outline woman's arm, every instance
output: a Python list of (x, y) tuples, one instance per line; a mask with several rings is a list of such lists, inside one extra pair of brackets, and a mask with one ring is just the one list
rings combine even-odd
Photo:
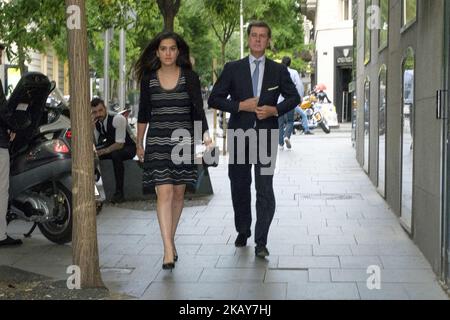
[(151, 99), (149, 89), (149, 83), (148, 79), (141, 79), (140, 96), (139, 106), (138, 119), (136, 149), (136, 153), (138, 157), (140, 162), (144, 162), (144, 137), (147, 126), (150, 120), (151, 110)]
[(145, 132), (147, 128), (148, 123), (138, 123), (137, 130), (137, 135), (136, 150), (136, 154), (138, 157), (140, 162), (143, 162), (144, 160), (144, 152), (145, 154), (143, 142)]

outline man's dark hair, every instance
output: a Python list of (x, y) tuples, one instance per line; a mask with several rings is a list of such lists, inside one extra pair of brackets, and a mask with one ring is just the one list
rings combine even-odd
[(1, 43), (0, 44), (0, 50), (5, 50), (5, 45)]
[(268, 31), (268, 37), (271, 38), (271, 29), (269, 25), (265, 22), (261, 21), (254, 21), (250, 22), (247, 28), (247, 32), (248, 36), (249, 36), (253, 27), (263, 27), (267, 29)]
[(103, 100), (99, 98), (94, 98), (91, 102), (91, 107), (96, 107), (100, 105), (101, 103), (105, 108), (105, 105), (104, 100)]
[(291, 64), (291, 58), (287, 56), (284, 56), (282, 59), (281, 63), (286, 66), (289, 67)]

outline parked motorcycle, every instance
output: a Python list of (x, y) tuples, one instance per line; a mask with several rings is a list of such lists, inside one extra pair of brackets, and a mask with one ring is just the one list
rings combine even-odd
[[(43, 125), (39, 128), (40, 132), (45, 132), (69, 129), (68, 133), (69, 137), (68, 142), (71, 148), (71, 133), (70, 128), (71, 124), (70, 119), (70, 109), (68, 101), (59, 89), (55, 88), (47, 99), (46, 110), (44, 115), (47, 120), (47, 124)], [(101, 212), (104, 200), (106, 199), (100, 170), (99, 159), (95, 153), (95, 187), (96, 209), (98, 215)]]
[[(49, 94), (55, 90), (55, 85), (44, 75), (40, 73), (28, 73), (22, 77), (7, 103), (7, 109), (10, 113), (8, 122), (16, 133), (16, 137), (10, 147), (10, 203), (7, 214), (7, 223), (17, 219), (33, 223), (33, 228), (24, 236), (29, 238), (37, 226), (44, 236), (52, 242), (60, 244), (69, 243), (72, 239), (72, 211), (71, 138), (70, 121), (68, 117), (69, 111), (62, 103), (47, 103)], [(105, 198), (102, 186), (98, 184), (98, 178), (95, 186), (97, 207), (101, 209), (101, 205)], [(96, 169), (96, 176), (99, 177), (99, 169)], [(97, 159), (95, 168), (99, 168)]]
[[(310, 96), (305, 96), (300, 106), (306, 114), (308, 119), (308, 125), (309, 129), (314, 129), (320, 127), (325, 133), (329, 134), (331, 131), (326, 118), (323, 114), (322, 110), (322, 105), (317, 102), (317, 98), (312, 95)], [(302, 122), (298, 113), (295, 113), (294, 122), (294, 130), (303, 130)]]

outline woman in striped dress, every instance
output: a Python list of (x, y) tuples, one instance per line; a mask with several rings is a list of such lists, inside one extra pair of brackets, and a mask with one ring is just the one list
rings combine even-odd
[[(137, 135), (137, 155), (140, 161), (144, 163), (143, 184), (143, 193), (150, 193), (155, 187), (157, 196), (157, 214), (164, 246), (163, 269), (173, 269), (178, 258), (174, 240), (175, 234), (184, 204), (184, 195), (187, 184), (195, 184), (197, 180), (197, 171), (194, 162), (194, 121), (201, 124), (203, 141), (208, 148), (213, 143), (208, 134), (208, 126), (204, 112), (199, 77), (193, 70), (189, 57), (189, 48), (185, 41), (178, 35), (172, 32), (163, 32), (154, 38), (144, 51), (136, 64), (136, 73), (141, 85)], [(145, 150), (144, 148), (144, 135), (148, 127)]]

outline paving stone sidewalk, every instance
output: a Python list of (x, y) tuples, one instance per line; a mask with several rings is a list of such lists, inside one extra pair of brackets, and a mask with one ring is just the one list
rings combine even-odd
[[(127, 209), (127, 203), (120, 206), (106, 205), (98, 218), (99, 247), (103, 279), (111, 291), (141, 299), (394, 299), (449, 299), (438, 283), (430, 265), (402, 228), (394, 215), (356, 162), (354, 150), (351, 145), (349, 127), (345, 126), (327, 135), (318, 132), (313, 136), (295, 135), (292, 139), (292, 151), (280, 151), (274, 180), (277, 204), (275, 216), (270, 230), (268, 247), (271, 254), (266, 260), (254, 259), (253, 237), (246, 248), (234, 248), (235, 233), (227, 168), (224, 157), (219, 167), (210, 170), (215, 196), (184, 210), (176, 237), (179, 259), (173, 272), (161, 269), (163, 249), (155, 210), (143, 211)], [(71, 263), (71, 246), (54, 246), (36, 232), (32, 239), (25, 239), (23, 247), (0, 250), (0, 264), (43, 275), (58, 280), (67, 279), (66, 269)], [(381, 289), (370, 290), (367, 285), (369, 265), (380, 268)], [(10, 226), (10, 231), (19, 236), (26, 232), (27, 224), (15, 221)], [(255, 196), (253, 189), (253, 217)]]

